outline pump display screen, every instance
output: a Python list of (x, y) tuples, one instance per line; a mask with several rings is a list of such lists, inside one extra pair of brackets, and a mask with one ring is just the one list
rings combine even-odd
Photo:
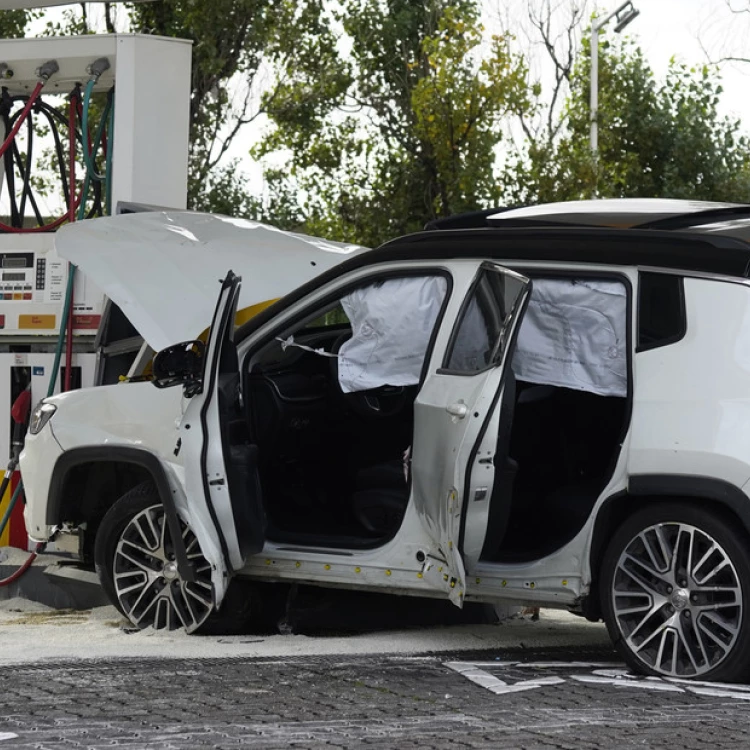
[(25, 273), (2, 272), (2, 281), (25, 281)]
[(16, 269), (19, 268), (31, 268), (33, 264), (33, 254), (29, 253), (16, 253), (12, 254), (2, 254), (0, 264), (2, 268)]

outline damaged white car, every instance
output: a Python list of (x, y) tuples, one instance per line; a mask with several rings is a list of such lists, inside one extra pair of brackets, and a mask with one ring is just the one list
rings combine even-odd
[[(119, 305), (155, 350), (152, 381), (69, 392), (39, 405), (20, 461), (27, 495), (26, 524), (33, 539), (47, 541), (62, 529), (80, 534), (82, 563), (94, 564), (112, 601), (138, 627), (199, 629), (217, 618), (231, 618), (254, 607), (225, 595), (235, 580), (369, 589), (450, 599), (566, 608), (606, 622), (614, 642), (632, 667), (650, 674), (735, 681), (750, 672), (750, 415), (750, 206), (658, 200), (564, 203), (461, 217), (370, 251), (280, 232), (249, 223), (187, 213), (140, 214), (85, 222), (59, 232), (58, 252), (77, 264)], [(279, 298), (236, 328), (235, 311)], [(261, 597), (274, 587), (243, 588), (246, 597)], [(206, 344), (197, 338), (216, 306)]]

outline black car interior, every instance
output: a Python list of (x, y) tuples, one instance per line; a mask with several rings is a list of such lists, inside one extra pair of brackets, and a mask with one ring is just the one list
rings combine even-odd
[[(607, 396), (550, 385), (538, 385), (518, 380), (516, 384), (516, 397), (509, 444), (509, 460), (518, 467), (513, 478), (505, 481), (504, 498), (512, 498), (510, 503), (494, 503), (490, 511), (490, 521), (482, 556), (486, 561), (523, 562), (542, 558), (568, 543), (585, 524), (598, 497), (612, 474), (624, 432), (627, 409), (627, 398)], [(497, 506), (508, 519), (503, 525), (492, 526)]]
[[(347, 549), (377, 547), (393, 537), (400, 527), (409, 500), (409, 485), (404, 455), (413, 441), (413, 406), (419, 386), (392, 388), (344, 394), (339, 386), (335, 358), (320, 353), (334, 354), (352, 332), (347, 322), (336, 317), (334, 324), (308, 325), (294, 333), (295, 346), (275, 339), (253, 353), (243, 372), (244, 405), (253, 443), (258, 447), (258, 463), (267, 522), (266, 536), (276, 542)], [(501, 405), (501, 419), (494, 462), (496, 470), (482, 560), (520, 562), (541, 558), (566, 544), (581, 529), (612, 472), (619, 450), (627, 412), (627, 399), (517, 380), (508, 368)]]
[[(412, 441), (413, 405), (417, 387), (382, 388), (375, 391), (344, 394), (339, 386), (335, 368), (336, 359), (297, 347), (284, 348), (280, 342), (271, 342), (245, 374), (244, 391), (252, 438), (259, 450), (259, 469), (265, 501), (268, 539), (287, 542), (347, 548), (377, 546), (397, 532), (408, 500), (408, 491), (402, 456)], [(309, 329), (296, 337), (300, 344), (332, 353), (351, 332), (346, 324)]]

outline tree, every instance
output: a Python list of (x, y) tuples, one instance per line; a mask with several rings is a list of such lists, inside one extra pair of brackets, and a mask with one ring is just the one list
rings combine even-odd
[[(191, 80), (189, 202), (191, 206), (205, 210), (245, 211), (255, 205), (248, 200), (246, 181), (238, 172), (236, 160), (225, 163), (227, 153), (244, 128), (263, 114), (265, 108), (257, 106), (258, 88), (269, 84), (264, 78), (266, 62), (272, 58), (283, 70), (286, 58), (298, 55), (311, 43), (319, 49), (334, 44), (333, 37), (321, 20), (323, 16), (322, 0), (215, 0), (199, 2), (192, 0), (161, 0), (161, 2), (134, 5), (130, 11), (131, 29), (135, 31), (193, 40), (193, 63)], [(271, 85), (264, 101), (268, 104), (275, 100), (274, 86), (280, 82)]]
[(614, 46), (603, 38), (599, 53), (599, 160), (594, 161), (589, 144), (590, 47), (585, 38), (571, 77), (571, 91), (564, 112), (564, 127), (558, 140), (528, 143), (528, 149), (508, 168), (509, 182), (508, 198), (513, 202), (526, 203), (593, 197), (671, 197), (737, 201), (750, 200), (750, 168), (747, 137), (740, 132), (738, 122), (718, 116), (717, 107), (721, 90), (717, 70), (708, 66), (694, 68), (672, 61), (665, 81), (657, 82), (640, 49), (628, 39)]
[(582, 22), (588, 14), (588, 0), (514, 0), (503, 0), (502, 5), (507, 8), (505, 24), (518, 30), (519, 42), (532, 70), (536, 71), (539, 79), (532, 87), (534, 106), (518, 118), (524, 136), (531, 142), (542, 140), (553, 142), (566, 121), (562, 114), (570, 88), (570, 82), (583, 31)]
[(441, 0), (345, 0), (333, 19), (345, 35), (332, 53), (328, 74), (314, 78), (300, 65), (301, 56), (285, 71), (288, 82), (265, 107), (275, 126), (256, 151), (256, 155), (287, 154), (288, 173), (268, 176), (272, 197), (295, 194), (307, 230), (340, 239), (374, 245), (387, 238), (422, 228), (431, 219), (477, 208), (496, 199), (498, 189), (494, 173), (495, 149), (501, 138), (500, 120), (510, 112), (520, 112), (528, 105), (526, 69), (521, 59), (511, 53), (507, 38), (495, 36), (484, 46), (475, 2)]
[(747, 37), (750, 30), (750, 0), (724, 0), (723, 7), (712, 7), (710, 13), (704, 19), (703, 26), (699, 31), (699, 41), (708, 59), (715, 64), (736, 64), (743, 66), (750, 62), (750, 54), (747, 50)]
[(37, 14), (33, 11), (27, 10), (4, 10), (0, 12), (0, 39), (24, 38), (28, 25)]

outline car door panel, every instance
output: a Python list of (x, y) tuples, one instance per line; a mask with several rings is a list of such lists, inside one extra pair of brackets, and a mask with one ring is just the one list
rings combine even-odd
[[(446, 345), (435, 349), (429, 371), (415, 403), (415, 437), (413, 451), (413, 494), (415, 509), (435, 546), (428, 552), (424, 573), (455, 603), (461, 604), (465, 589), (465, 564), (471, 569), (477, 562), (482, 548), (494, 478), (494, 466), (486, 460), (494, 458), (500, 398), (507, 355), (529, 294), (531, 282), (524, 277), (494, 264), (478, 263), (478, 273), (468, 292)], [(463, 528), (463, 548), (459, 545), (464, 515), (470, 519)], [(481, 509), (471, 509), (472, 499), (485, 504)]]
[(265, 528), (264, 516), (257, 466), (257, 448), (248, 441), (238, 441), (230, 432), (233, 423), (241, 418), (239, 364), (233, 337), (235, 312), (241, 280), (230, 271), (223, 283), (209, 334), (201, 389), (189, 401), (182, 420), (180, 430), (184, 460), (187, 500), (191, 524), (202, 548), (215, 570), (213, 580), (217, 607), (221, 601), (231, 573), (243, 567), (248, 556), (262, 550)]

